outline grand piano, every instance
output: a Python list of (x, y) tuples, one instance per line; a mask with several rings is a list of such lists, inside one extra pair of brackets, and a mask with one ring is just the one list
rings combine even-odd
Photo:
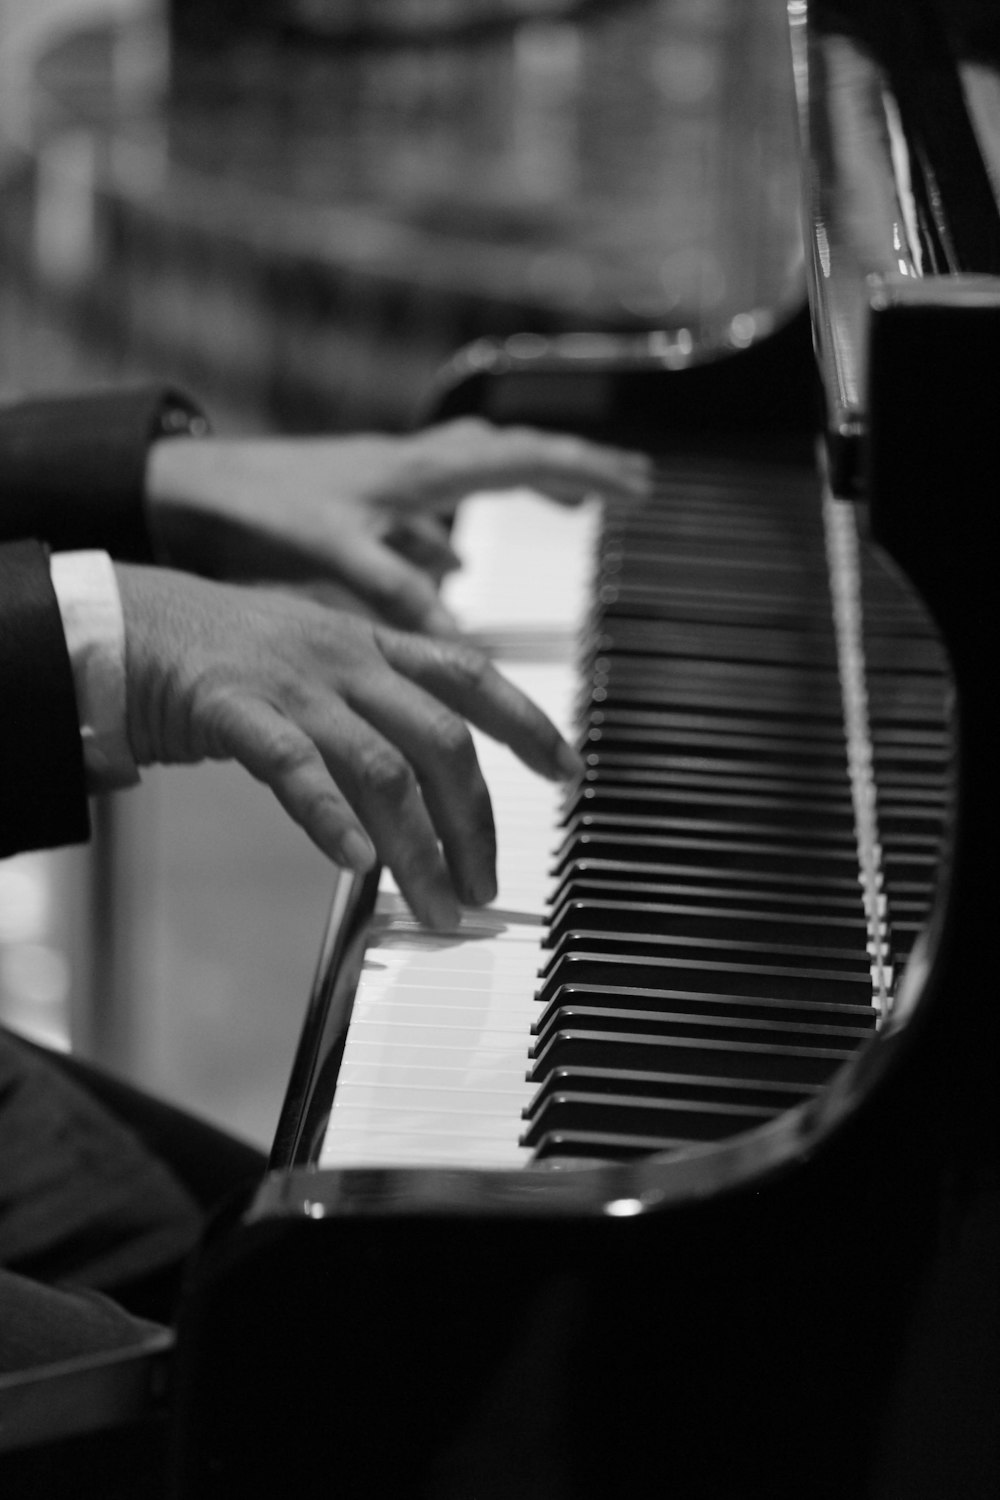
[[(500, 898), (449, 935), (421, 933), (387, 880), (339, 883), (267, 1179), (219, 1218), (193, 1266), (178, 1341), (175, 1486), (184, 1496), (277, 1493), (556, 1500), (623, 1495), (907, 1500), (994, 1495), (999, 1477), (998, 1004), (990, 941), (998, 908), (995, 692), (1000, 261), (997, 24), (988, 7), (791, 0), (789, 27), (802, 139), (810, 314), (735, 319), (714, 336), (553, 337), (478, 343), (455, 358), (428, 413), (571, 425), (647, 447), (657, 461), (656, 493), (647, 505), (589, 511), (528, 545), (570, 581), (546, 584), (538, 612), (469, 616), (507, 669), (576, 728), (588, 771), (562, 802), (483, 748), (499, 811)], [(499, 599), (511, 585), (494, 571), (532, 515), (528, 499), (500, 529), (486, 500), (458, 521)]]

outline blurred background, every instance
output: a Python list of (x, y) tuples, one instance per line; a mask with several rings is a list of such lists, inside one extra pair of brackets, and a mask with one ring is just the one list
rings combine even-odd
[[(614, 336), (665, 328), (699, 337), (762, 327), (798, 296), (800, 266), (792, 105), (782, 0), (0, 0), (0, 385), (3, 397), (157, 377), (182, 384), (224, 432), (402, 429), (418, 419), (435, 371), (470, 340), (593, 331)], [(0, 1019), (60, 1047), (71, 1045), (266, 1146), (272, 1139), (333, 887), (333, 871), (244, 772), (216, 766), (147, 773), (139, 790), (94, 806), (95, 836), (89, 848), (0, 862)]]

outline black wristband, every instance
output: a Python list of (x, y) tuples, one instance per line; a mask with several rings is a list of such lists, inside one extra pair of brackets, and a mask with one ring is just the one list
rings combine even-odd
[(145, 474), (149, 448), (159, 438), (206, 433), (209, 425), (200, 409), (182, 394), (166, 387), (138, 389), (25, 401), (0, 410), (0, 540), (35, 536), (57, 551), (97, 547), (124, 561), (151, 562), (154, 553), (144, 508)]

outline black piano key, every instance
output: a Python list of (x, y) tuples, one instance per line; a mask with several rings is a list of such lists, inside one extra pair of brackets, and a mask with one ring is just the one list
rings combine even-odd
[[(736, 789), (785, 794), (805, 793), (821, 799), (842, 797), (850, 792), (844, 746), (835, 744), (831, 753), (803, 754), (797, 741), (777, 752), (761, 752), (756, 742), (741, 747), (729, 741), (674, 747), (652, 735), (643, 747), (618, 747), (600, 731), (594, 731), (581, 741), (581, 754), (585, 768), (579, 784), (644, 785), (671, 785), (707, 788), (722, 781)], [(902, 800), (908, 788), (925, 787), (930, 794), (948, 790), (916, 770), (893, 779), (887, 771), (887, 786)]]
[(879, 773), (887, 775), (917, 771), (929, 776), (940, 776), (948, 767), (947, 751), (944, 745), (935, 742), (927, 743), (926, 737), (922, 740), (919, 729), (914, 726), (911, 732), (882, 733), (877, 720), (872, 726), (872, 753), (875, 766)]
[(826, 911), (807, 913), (746, 906), (733, 901), (717, 905), (645, 900), (596, 899), (574, 894), (554, 909), (548, 923), (545, 946), (553, 947), (563, 933), (573, 929), (614, 931), (624, 933), (655, 931), (662, 934), (765, 941), (768, 933), (802, 947), (864, 951), (866, 935), (860, 907), (851, 917), (837, 916)]
[(559, 1131), (543, 1137), (536, 1147), (535, 1156), (538, 1161), (566, 1158), (571, 1158), (585, 1164), (588, 1160), (598, 1165), (611, 1161), (628, 1161), (654, 1152), (663, 1153), (681, 1149), (691, 1143), (684, 1139), (668, 1140), (646, 1136), (628, 1137), (622, 1136), (610, 1138), (597, 1132), (579, 1132)]
[(879, 814), (880, 820), (884, 820), (887, 814), (903, 817), (914, 816), (921, 822), (935, 820), (942, 824), (950, 806), (950, 788), (943, 777), (895, 777), (888, 775), (877, 781)]
[(610, 703), (594, 709), (588, 725), (588, 738), (600, 737), (604, 743), (634, 741), (637, 746), (659, 743), (666, 750), (683, 750), (688, 744), (699, 748), (716, 744), (748, 758), (754, 750), (787, 754), (794, 746), (796, 754), (809, 754), (809, 747), (834, 748), (836, 765), (845, 766), (843, 726), (821, 721), (784, 720), (766, 725), (756, 724), (718, 704), (714, 711), (685, 709), (660, 705), (646, 709), (631, 709)]
[(611, 1035), (623, 1034), (647, 1037), (723, 1039), (738, 1043), (761, 1041), (791, 1047), (854, 1046), (865, 1040), (871, 1028), (831, 1024), (824, 1020), (817, 1021), (802, 1008), (776, 1007), (774, 1014), (752, 1014), (734, 1005), (726, 1014), (721, 1006), (714, 1011), (708, 1007), (665, 1010), (642, 1009), (622, 1010), (615, 1007), (567, 1004), (553, 1008), (547, 1023), (539, 1029), (528, 1055), (533, 1058), (543, 1055), (551, 1038), (568, 1031), (589, 1030)]
[[(584, 762), (599, 771), (603, 766), (645, 766), (670, 773), (683, 759), (711, 766), (713, 761), (739, 765), (748, 777), (764, 775), (802, 780), (809, 786), (820, 784), (847, 785), (847, 757), (843, 738), (821, 734), (808, 737), (745, 733), (737, 737), (726, 730), (672, 731), (651, 725), (612, 724), (592, 725), (580, 742)], [(915, 761), (907, 767), (912, 774), (929, 774)]]
[(625, 580), (606, 574), (597, 582), (596, 603), (603, 617), (610, 620), (623, 616), (639, 616), (656, 621), (666, 627), (680, 620), (694, 622), (706, 621), (790, 631), (807, 632), (816, 620), (815, 610), (801, 600), (785, 599), (759, 592), (755, 597), (714, 581), (710, 589), (692, 580), (666, 591), (655, 579)]
[[(767, 631), (787, 627), (790, 615), (799, 622), (798, 634), (806, 638), (810, 631), (801, 629), (804, 619), (815, 629), (822, 600), (807, 597), (818, 579), (812, 571), (788, 589), (792, 573), (773, 571), (769, 580), (767, 557), (755, 556), (740, 570), (721, 563), (707, 551), (686, 549), (672, 537), (664, 544), (644, 542), (641, 537), (609, 536), (595, 569), (594, 612), (614, 623), (623, 616), (656, 621), (660, 616), (646, 613), (645, 598), (656, 589), (657, 574), (662, 585), (658, 593), (661, 609), (681, 621), (691, 616), (711, 629), (729, 628), (734, 619), (753, 620)], [(718, 607), (706, 613), (701, 606), (712, 602)], [(714, 589), (715, 599), (706, 599), (707, 589)]]
[(733, 1042), (723, 1038), (713, 1039), (678, 1036), (667, 1038), (586, 1030), (555, 1032), (543, 1053), (534, 1060), (527, 1076), (530, 1082), (540, 1082), (556, 1067), (596, 1066), (653, 1071), (704, 1073), (741, 1078), (748, 1072), (765, 1079), (807, 1083), (825, 1083), (834, 1071), (854, 1055), (855, 1048), (831, 1046), (787, 1046), (763, 1042)]
[[(707, 617), (714, 623), (725, 623), (733, 614), (743, 618), (755, 612), (769, 625), (794, 613), (814, 621), (826, 589), (820, 572), (809, 565), (803, 568), (781, 566), (779, 548), (769, 557), (757, 548), (740, 564), (710, 547), (687, 548), (676, 536), (661, 542), (622, 532), (617, 539), (609, 532), (606, 548), (599, 564), (597, 600), (601, 608), (610, 613), (622, 609), (646, 614), (646, 598), (661, 582), (658, 598), (666, 609), (696, 608), (708, 599), (717, 606)], [(817, 598), (808, 597), (814, 588)]]
[(775, 1112), (746, 1105), (685, 1102), (666, 1099), (626, 1097), (614, 1100), (605, 1095), (566, 1091), (550, 1095), (537, 1117), (521, 1135), (521, 1145), (535, 1147), (547, 1136), (568, 1131), (582, 1131), (608, 1138), (643, 1136), (672, 1145), (679, 1141), (709, 1141), (725, 1139), (767, 1122)]
[(936, 887), (940, 863), (939, 853), (935, 851), (925, 853), (897, 850), (890, 844), (883, 849), (883, 868), (887, 885), (891, 887), (899, 886), (901, 892), (910, 889), (932, 892)]
[(562, 985), (595, 985), (681, 988), (711, 992), (732, 989), (733, 993), (776, 998), (823, 1000), (864, 1005), (872, 992), (871, 980), (854, 974), (803, 966), (786, 966), (705, 960), (691, 962), (681, 958), (580, 951), (562, 953), (548, 971), (538, 991), (538, 999), (545, 1005)]
[(532, 1034), (541, 1038), (562, 1010), (569, 1008), (581, 1014), (587, 1010), (653, 1014), (657, 1011), (684, 1012), (696, 1016), (720, 1016), (727, 1013), (762, 1020), (786, 1019), (794, 1025), (843, 1026), (859, 1033), (874, 1031), (877, 1018), (870, 1001), (816, 1001), (741, 994), (732, 990), (689, 990), (592, 984), (564, 984), (544, 1003), (531, 1028)]
[(553, 973), (564, 956), (584, 951), (593, 954), (631, 953), (641, 960), (654, 957), (672, 958), (690, 964), (720, 961), (785, 967), (805, 964), (815, 970), (856, 977), (863, 983), (870, 978), (870, 958), (863, 943), (852, 948), (824, 948), (817, 945), (797, 944), (778, 939), (764, 940), (742, 939), (734, 935), (709, 937), (643, 930), (622, 932), (572, 928), (563, 932), (553, 944), (551, 954), (541, 968), (540, 976), (543, 980)]
[(906, 847), (915, 852), (923, 850), (937, 857), (946, 829), (941, 809), (903, 809), (892, 806), (888, 808), (880, 806), (878, 814), (878, 825), (881, 838), (887, 843), (898, 837), (906, 842)]
[(675, 624), (722, 624), (732, 628), (762, 629), (791, 634), (808, 634), (815, 624), (815, 613), (801, 600), (783, 600), (771, 595), (741, 596), (738, 591), (717, 586), (712, 596), (707, 598), (705, 589), (692, 579), (685, 585), (678, 585), (668, 592), (657, 587), (654, 579), (624, 579), (605, 571), (597, 581), (595, 597), (599, 624), (612, 626), (620, 619), (639, 618), (650, 619), (666, 631)]
[(689, 566), (702, 565), (736, 577), (745, 592), (750, 588), (747, 563), (756, 575), (755, 591), (791, 597), (796, 593), (796, 581), (806, 586), (818, 578), (824, 589), (823, 547), (815, 528), (786, 527), (784, 516), (775, 527), (764, 506), (752, 504), (749, 514), (735, 509), (716, 511), (694, 503), (689, 514), (690, 528), (680, 516), (681, 507), (687, 512), (690, 501), (685, 498), (673, 506), (626, 516), (607, 516), (607, 544), (602, 555), (609, 567), (619, 558), (629, 562), (655, 558), (661, 568), (683, 558), (682, 578)]
[(786, 1028), (790, 1044), (804, 1044), (804, 1036), (860, 1041), (876, 1028), (874, 1009), (803, 1001), (753, 998), (739, 995), (672, 990), (608, 989), (602, 992), (598, 987), (566, 986), (556, 992), (530, 1030), (540, 1049), (555, 1030), (576, 1028), (622, 1030), (649, 1035), (675, 1030), (682, 1023), (696, 1032), (702, 1020), (713, 1034), (730, 1023), (738, 1029), (744, 1026), (764, 1028), (776, 1034)]
[(688, 866), (729, 871), (731, 876), (747, 874), (759, 879), (774, 876), (784, 879), (845, 881), (849, 886), (857, 881), (857, 856), (849, 846), (835, 849), (812, 847), (806, 839), (799, 844), (769, 842), (749, 837), (744, 842), (721, 836), (709, 838), (684, 837), (667, 826), (656, 836), (647, 833), (609, 832), (589, 828), (575, 833), (558, 852), (552, 874), (558, 879), (571, 865), (585, 858), (663, 868), (665, 855), (675, 870)]
[[(728, 663), (778, 663), (795, 668), (809, 658), (799, 633), (741, 626), (677, 621), (667, 633), (660, 623), (641, 618), (626, 618), (609, 621), (605, 618), (593, 632), (587, 646), (595, 655), (620, 654), (658, 659), (675, 656), (702, 659), (714, 659)], [(836, 670), (836, 650), (834, 641), (822, 642), (812, 657), (820, 656), (829, 669)]]
[(777, 832), (787, 829), (834, 830), (853, 841), (855, 830), (854, 808), (846, 795), (839, 802), (796, 796), (791, 790), (784, 797), (729, 787), (724, 782), (707, 789), (678, 788), (668, 783), (662, 786), (619, 786), (603, 781), (596, 785), (584, 783), (568, 800), (564, 819), (568, 826), (579, 826), (579, 820), (589, 814), (610, 818), (637, 817), (646, 822), (652, 818), (670, 817), (707, 820), (715, 824), (722, 818), (751, 821), (754, 826)]
[[(591, 672), (609, 683), (635, 681), (654, 682), (670, 687), (683, 683), (690, 683), (704, 692), (707, 701), (714, 699), (721, 689), (728, 693), (738, 683), (751, 683), (765, 702), (783, 705), (789, 700), (808, 717), (829, 715), (835, 719), (842, 716), (842, 699), (835, 658), (824, 655), (822, 660), (804, 659), (794, 665), (748, 660), (722, 660), (709, 655), (687, 654), (667, 648), (659, 655), (635, 655), (612, 650), (595, 654), (590, 661)], [(925, 700), (920, 681), (910, 680), (907, 687), (906, 701), (923, 704)], [(894, 715), (899, 713), (899, 693), (891, 699)]]
[[(756, 766), (732, 757), (709, 756), (631, 755), (591, 750), (584, 753), (585, 769), (576, 787), (663, 787), (705, 792), (719, 790), (786, 797), (806, 794), (820, 803), (830, 802), (836, 805), (850, 802), (850, 790), (845, 773), (846, 761), (824, 774), (789, 759), (779, 768), (771, 765)], [(915, 795), (922, 805), (937, 805), (944, 797), (944, 787), (914, 784)], [(905, 803), (904, 788), (890, 788), (889, 797)]]
[(552, 1070), (538, 1088), (521, 1114), (525, 1120), (533, 1120), (549, 1096), (564, 1089), (622, 1097), (634, 1095), (737, 1103), (778, 1113), (816, 1095), (819, 1086), (815, 1084), (745, 1078), (729, 1078), (706, 1075), (633, 1071), (611, 1068), (562, 1066)]
[(773, 837), (782, 842), (769, 844), (770, 858), (777, 860), (777, 868), (788, 868), (790, 859), (797, 867), (805, 854), (808, 866), (825, 855), (847, 867), (857, 864), (857, 847), (855, 831), (842, 825), (830, 827), (788, 824), (774, 828), (765, 818), (721, 808), (718, 817), (648, 816), (594, 812), (577, 813), (562, 826), (563, 842), (556, 853), (557, 861), (578, 847), (581, 840), (595, 836), (630, 840), (634, 834), (644, 838), (655, 837), (674, 858), (687, 857), (684, 852), (699, 847), (751, 845), (757, 850), (763, 850), (763, 840)]
[(730, 886), (735, 879), (744, 879), (759, 899), (787, 899), (792, 902), (832, 903), (841, 909), (857, 910), (861, 899), (857, 870), (848, 870), (833, 877), (800, 870), (784, 873), (753, 868), (739, 871), (730, 868), (721, 858), (717, 864), (656, 863), (655, 852), (639, 848), (640, 859), (619, 859), (603, 857), (594, 852), (595, 840), (589, 850), (568, 857), (560, 862), (551, 900), (555, 906), (580, 887), (580, 881), (595, 880), (622, 896), (649, 886), (674, 888), (681, 881), (684, 889), (713, 891)]
[(789, 885), (770, 886), (745, 880), (742, 885), (732, 885), (733, 876), (725, 870), (709, 872), (685, 871), (690, 877), (686, 882), (665, 874), (661, 879), (639, 879), (639, 872), (632, 867), (619, 879), (612, 874), (604, 875), (584, 860), (579, 874), (570, 872), (549, 899), (553, 925), (573, 900), (591, 901), (597, 904), (640, 902), (680, 902), (692, 909), (717, 906), (725, 902), (738, 916), (742, 911), (779, 918), (791, 912), (807, 923), (812, 917), (821, 923), (828, 917), (848, 926), (863, 920), (860, 889), (856, 883), (848, 883), (845, 891), (823, 886), (820, 890), (793, 888)]
[(765, 695), (763, 686), (745, 679), (726, 685), (717, 685), (714, 696), (695, 676), (667, 684), (658, 678), (637, 676), (617, 679), (598, 675), (588, 684), (579, 701), (581, 708), (592, 711), (609, 703), (638, 709), (661, 702), (667, 692), (676, 703), (700, 709), (717, 702), (740, 708), (754, 726), (772, 725), (783, 720), (801, 722), (806, 720), (818, 729), (825, 727), (832, 731), (837, 727), (839, 707), (832, 698), (826, 706), (806, 707), (800, 694), (789, 693)]

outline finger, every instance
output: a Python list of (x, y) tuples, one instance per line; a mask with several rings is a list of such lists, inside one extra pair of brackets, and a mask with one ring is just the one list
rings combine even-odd
[(364, 874), (376, 864), (376, 851), (351, 807), (331, 777), (329, 770), (315, 743), (293, 723), (269, 704), (254, 698), (233, 698), (216, 707), (214, 729), (215, 746), (223, 756), (237, 760), (258, 780), (270, 787), (287, 813), (299, 824), (322, 852), (340, 866)]
[[(346, 710), (332, 716), (318, 714), (308, 733), (265, 702), (249, 699), (231, 702), (218, 717), (218, 745), (274, 790), (282, 806), (329, 858), (362, 874), (380, 858), (391, 870), (418, 920), (436, 929), (453, 929), (460, 920), (459, 908), (413, 774), (394, 749)], [(341, 793), (337, 781), (347, 789), (347, 798)]]
[(443, 577), (461, 567), (461, 560), (451, 545), (447, 530), (438, 517), (417, 511), (398, 518), (384, 537), (386, 544), (403, 557), (426, 572), (438, 583)]
[(469, 731), (463, 720), (443, 703), (396, 673), (385, 672), (384, 676), (369, 672), (350, 697), (351, 704), (388, 740), (398, 746), (418, 776), (422, 796), (441, 843), (456, 890), (464, 903), (484, 906), (496, 896), (496, 837), (489, 794)]
[[(572, 435), (547, 433), (527, 427), (492, 428), (487, 424), (450, 423), (452, 442), (437, 453), (441, 481), (434, 487), (436, 499), (448, 500), (475, 487), (502, 487), (527, 483), (566, 504), (579, 499), (595, 490), (611, 497), (639, 499), (649, 494), (652, 469), (647, 454), (616, 449)], [(435, 433), (447, 434), (450, 429), (431, 429), (422, 437), (433, 450)]]
[(650, 492), (652, 468), (648, 455), (607, 447), (579, 437), (561, 434), (541, 434), (529, 429), (515, 428), (504, 432), (514, 453), (524, 444), (526, 462), (534, 460), (535, 483), (553, 498), (568, 503), (596, 491), (613, 498), (641, 499)]
[(338, 566), (344, 581), (376, 609), (382, 618), (405, 628), (450, 637), (457, 635), (457, 626), (453, 618), (440, 602), (433, 581), (421, 569), (397, 554), (376, 538), (366, 538), (341, 554)]
[(486, 658), (472, 647), (459, 643), (436, 641), (376, 627), (375, 638), (390, 665), (498, 741), (509, 746), (530, 768), (555, 781), (581, 774), (583, 767), (580, 757), (536, 704), (492, 667)]
[[(370, 833), (381, 860), (390, 868), (403, 894), (419, 921), (435, 929), (453, 929), (460, 920), (460, 907), (439, 846), (437, 832), (418, 783), (417, 774), (404, 753), (364, 719), (341, 704), (306, 718), (310, 733)], [(393, 689), (399, 686), (398, 679), (392, 678)]]

